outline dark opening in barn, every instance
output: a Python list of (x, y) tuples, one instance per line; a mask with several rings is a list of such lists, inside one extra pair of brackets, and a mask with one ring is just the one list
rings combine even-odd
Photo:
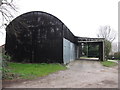
[[(63, 63), (65, 64), (80, 57), (79, 48), (80, 48), (79, 37), (74, 36), (72, 32), (65, 26), (65, 24), (56, 17), (50, 14), (44, 12), (38, 11), (32, 11), (34, 12), (30, 12), (23, 14), (16, 18), (7, 26), (6, 31), (6, 40), (5, 49), (7, 53), (11, 56), (13, 61), (23, 62), (29, 62), (34, 63), (32, 62), (49, 63)], [(103, 42), (102, 40), (101, 42)]]

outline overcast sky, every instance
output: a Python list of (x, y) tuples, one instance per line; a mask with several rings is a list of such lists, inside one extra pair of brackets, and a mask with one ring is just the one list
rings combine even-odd
[[(57, 17), (72, 31), (74, 35), (82, 37), (96, 37), (98, 30), (100, 26), (109, 25), (116, 31), (118, 31), (118, 1), (120, 0), (14, 0), (16, 1), (15, 4), (17, 5), (19, 13), (15, 16), (17, 16), (24, 13), (31, 11), (43, 11), (51, 14)], [(4, 43), (4, 36), (0, 42), (0, 44)], [(115, 41), (117, 41), (116, 39)]]

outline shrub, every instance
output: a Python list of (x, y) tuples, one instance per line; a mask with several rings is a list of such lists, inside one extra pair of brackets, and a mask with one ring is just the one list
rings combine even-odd
[(114, 58), (120, 60), (120, 52), (116, 52), (115, 54), (114, 52)]
[(11, 59), (12, 58), (8, 55), (5, 55), (3, 52), (2, 57), (2, 69), (1, 67), (2, 73), (2, 79), (4, 79), (9, 78), (9, 74), (10, 70), (7, 68), (8, 64), (8, 63)]

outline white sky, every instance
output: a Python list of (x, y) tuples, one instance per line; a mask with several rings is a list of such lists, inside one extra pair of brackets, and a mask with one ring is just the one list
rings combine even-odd
[[(43, 11), (51, 14), (57, 17), (72, 31), (74, 35), (82, 37), (97, 37), (96, 35), (98, 31), (100, 25), (101, 26), (105, 25), (109, 25), (116, 31), (118, 31), (118, 1), (120, 0), (14, 0), (17, 2), (15, 2), (18, 8), (18, 15), (15, 16), (17, 16), (24, 13), (31, 11)], [(0, 44), (3, 43), (4, 43), (4, 38), (1, 39)], [(117, 41), (117, 40), (118, 39), (114, 40)]]

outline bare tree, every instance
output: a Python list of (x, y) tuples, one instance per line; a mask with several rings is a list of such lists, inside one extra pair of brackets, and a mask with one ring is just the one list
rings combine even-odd
[(116, 33), (111, 27), (106, 25), (107, 26), (101, 26), (99, 30), (99, 33), (96, 35), (101, 38), (105, 38), (107, 40), (111, 42), (116, 38)]
[(13, 11), (17, 11), (17, 9), (15, 5), (13, 4), (13, 0), (0, 0), (0, 16), (1, 26), (0, 24), (1, 27), (6, 26), (6, 24), (10, 22), (13, 18), (14, 17), (13, 12)]
[(101, 26), (99, 30), (99, 33), (96, 35), (101, 38), (105, 38), (105, 45), (104, 43), (105, 47), (105, 58), (107, 59), (112, 48), (111, 44), (112, 42), (116, 37), (116, 33), (111, 27), (106, 25), (107, 26)]

